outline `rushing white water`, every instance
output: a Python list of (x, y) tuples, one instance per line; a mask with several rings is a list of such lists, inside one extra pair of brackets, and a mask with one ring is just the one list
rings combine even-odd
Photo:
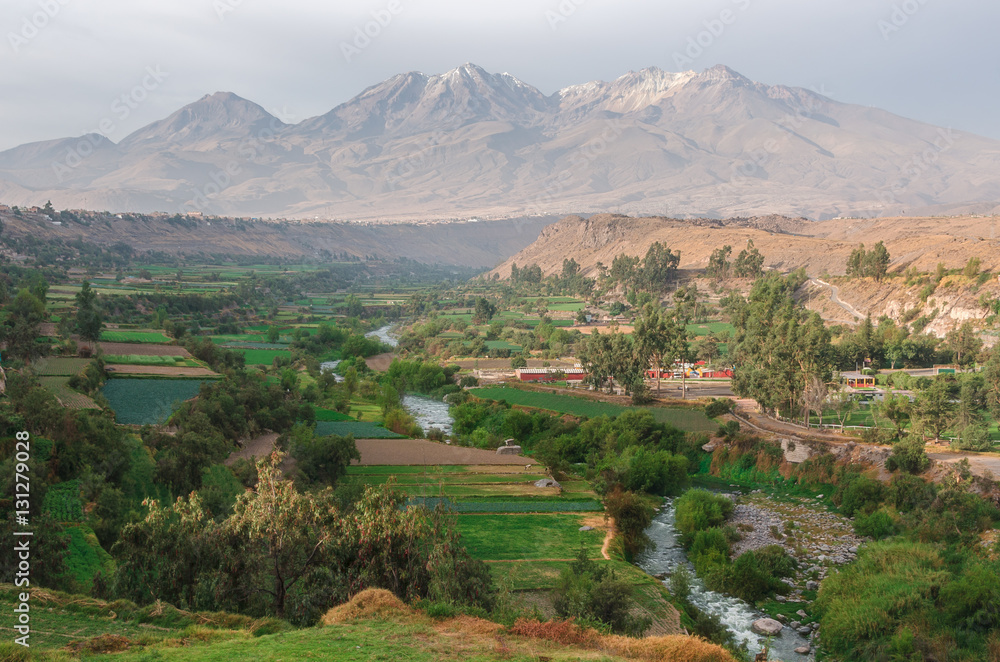
[(392, 327), (391, 325), (387, 325), (364, 334), (368, 337), (373, 337), (377, 338), (389, 346), (396, 347), (398, 343), (397, 339), (390, 335), (389, 332)]
[(452, 425), (454, 421), (449, 412), (449, 405), (445, 402), (418, 395), (404, 395), (402, 402), (404, 408), (414, 417), (425, 433), (432, 428), (440, 429), (447, 435), (452, 434)]
[(341, 382), (345, 379), (340, 375), (335, 372), (337, 367), (341, 362), (341, 360), (335, 360), (333, 361), (328, 361), (320, 363), (320, 372), (328, 371), (334, 373), (334, 377), (336, 382)]
[[(636, 564), (649, 574), (671, 573), (681, 565), (687, 566), (691, 573), (691, 602), (701, 611), (717, 615), (725, 627), (733, 633), (738, 643), (746, 643), (753, 654), (760, 652), (765, 639), (751, 630), (753, 621), (767, 616), (737, 598), (723, 595), (707, 589), (701, 579), (694, 576), (694, 569), (689, 563), (674, 525), (675, 510), (672, 500), (667, 502), (654, 519), (646, 533), (655, 544), (655, 548), (647, 551), (636, 559)], [(813, 660), (813, 655), (802, 655), (794, 652), (795, 648), (810, 645), (809, 641), (786, 625), (778, 637), (771, 639), (769, 659), (789, 662), (797, 660)]]

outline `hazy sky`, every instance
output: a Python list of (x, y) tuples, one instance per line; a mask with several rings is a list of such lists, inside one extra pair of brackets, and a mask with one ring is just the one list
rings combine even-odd
[[(995, 0), (585, 0), (358, 0), (354, 1), (176, 0), (4, 0), (0, 5), (0, 119), (0, 150), (31, 141), (77, 135), (99, 129), (114, 141), (212, 91), (227, 90), (257, 102), (284, 120), (294, 122), (326, 112), (368, 86), (409, 69), (438, 74), (470, 60), (493, 72), (507, 71), (547, 94), (569, 84), (616, 77), (631, 69), (655, 66), (668, 70), (701, 70), (721, 62), (760, 82), (813, 88), (839, 101), (876, 106), (923, 121), (1000, 138), (996, 107), (1000, 99), (1000, 42), (995, 35), (1000, 9)], [(374, 37), (356, 37), (367, 29)]]

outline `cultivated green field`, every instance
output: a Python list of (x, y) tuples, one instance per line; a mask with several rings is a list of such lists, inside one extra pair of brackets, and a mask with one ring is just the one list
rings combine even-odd
[(149, 379), (118, 378), (109, 380), (102, 389), (102, 393), (114, 411), (118, 423), (139, 425), (163, 423), (173, 412), (175, 404), (189, 399), (197, 395), (203, 380), (171, 379)]
[(168, 344), (174, 341), (159, 331), (106, 331), (101, 332), (101, 340), (105, 342), (134, 343)]
[(35, 364), (35, 368), (40, 376), (71, 376), (77, 374), (83, 370), (90, 361), (90, 359), (67, 357), (49, 357), (38, 360)]
[(68, 384), (68, 378), (60, 376), (46, 376), (39, 379), (40, 384), (47, 390), (57, 397), (63, 406), (74, 409), (99, 409), (98, 405), (89, 397), (70, 388)]
[(290, 352), (286, 350), (262, 349), (246, 349), (244, 350), (235, 350), (240, 352), (244, 355), (247, 365), (271, 365), (276, 357), (291, 358)]
[[(636, 408), (561, 394), (521, 390), (516, 388), (494, 387), (473, 389), (471, 393), (480, 398), (505, 401), (510, 404), (546, 410), (576, 416), (584, 416), (591, 418), (604, 415), (609, 416), (616, 416), (627, 410)], [(658, 422), (670, 424), (682, 430), (691, 432), (702, 431), (716, 431), (718, 424), (706, 416), (701, 410), (682, 408), (652, 407), (641, 407), (650, 411)]]
[(604, 535), (600, 530), (580, 531), (586, 516), (574, 514), (509, 514), (501, 515), (479, 514), (464, 514), (457, 516), (458, 528), (469, 551), (474, 557), (484, 560), (573, 560), (583, 544), (590, 558), (599, 558)]

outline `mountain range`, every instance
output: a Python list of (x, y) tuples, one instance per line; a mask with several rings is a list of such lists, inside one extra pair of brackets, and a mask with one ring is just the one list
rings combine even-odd
[(616, 79), (571, 86), (547, 95), (507, 73), (492, 74), (471, 63), (437, 76), (411, 72), (392, 77), (318, 117), (287, 125), (256, 104), (226, 91), (208, 95), (114, 143), (100, 134), (30, 143), (0, 153), (0, 201), (10, 205), (36, 205), (50, 199), (56, 207), (146, 212), (200, 211), (208, 214), (351, 220), (400, 220), (519, 216), (607, 211), (680, 217), (733, 217), (776, 213), (807, 218), (993, 212), (1000, 202), (1000, 141), (917, 122), (878, 109), (842, 103), (812, 90), (754, 82), (722, 65), (700, 72), (669, 73), (652, 67)]

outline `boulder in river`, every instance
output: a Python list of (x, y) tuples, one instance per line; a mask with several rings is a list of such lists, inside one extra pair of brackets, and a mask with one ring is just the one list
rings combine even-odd
[(753, 622), (751, 629), (756, 633), (765, 636), (774, 636), (780, 633), (784, 626), (779, 621), (769, 618), (762, 618)]

